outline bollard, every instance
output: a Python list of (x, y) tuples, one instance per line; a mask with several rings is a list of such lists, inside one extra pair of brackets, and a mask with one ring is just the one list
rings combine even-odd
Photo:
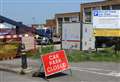
[(27, 53), (23, 52), (21, 54), (22, 63), (21, 61), (22, 65), (21, 66), (22, 68), (23, 69), (27, 69), (27, 59), (26, 54)]
[(27, 57), (25, 51), (26, 53), (25, 49), (25, 45), (23, 44), (21, 44), (21, 50), (20, 48), (21, 52), (21, 65), (22, 71), (21, 69), (21, 74), (25, 74), (24, 69), (27, 69)]

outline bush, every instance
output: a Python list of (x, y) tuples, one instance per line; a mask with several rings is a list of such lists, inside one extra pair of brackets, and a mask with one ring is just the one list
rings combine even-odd
[(19, 43), (15, 43), (17, 42), (13, 43), (1, 43), (0, 46), (0, 58), (6, 58), (11, 57), (15, 57), (17, 53), (17, 48), (18, 50)]

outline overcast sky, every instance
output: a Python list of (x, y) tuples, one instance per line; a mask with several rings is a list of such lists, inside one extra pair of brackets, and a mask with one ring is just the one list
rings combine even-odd
[(40, 24), (45, 23), (45, 20), (48, 19), (54, 18), (54, 15), (57, 13), (73, 12), (79, 12), (80, 10), (80, 4), (83, 3), (90, 2), (101, 1), (103, 0), (0, 0), (0, 15), (2, 15), (18, 21), (21, 21), (26, 24), (38, 23)]

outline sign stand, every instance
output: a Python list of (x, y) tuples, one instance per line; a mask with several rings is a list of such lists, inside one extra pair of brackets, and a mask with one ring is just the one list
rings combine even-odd
[[(43, 67), (43, 62), (40, 66), (40, 70), (39, 70), (41, 74)], [(44, 75), (45, 79), (45, 80), (50, 81), (46, 78), (48, 77)]]
[(42, 71), (43, 65), (42, 63), (40, 66), (40, 73)]
[(72, 71), (70, 67), (69, 72), (70, 70), (70, 74), (72, 77)]

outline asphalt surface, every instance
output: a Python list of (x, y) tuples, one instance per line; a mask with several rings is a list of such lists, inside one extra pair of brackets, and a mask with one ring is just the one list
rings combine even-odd
[(47, 82), (44, 80), (41, 79), (43, 78), (36, 78), (30, 77), (23, 75), (21, 75), (9, 72), (1, 71), (0, 72), (0, 82)]
[(81, 63), (73, 63), (72, 65), (72, 69), (74, 70), (73, 72), (75, 77), (76, 75), (76, 78), (78, 78), (84, 82), (120, 82), (120, 63), (116, 63), (108, 62), (110, 63), (106, 62), (85, 62)]
[[(82, 62), (78, 63), (71, 63), (72, 75), (72, 77), (69, 70), (63, 72), (49, 77), (48, 76), (48, 80), (51, 82), (120, 82), (120, 63), (104, 62)], [(1, 72), (0, 70), (0, 82), (47, 82), (42, 75), (38, 77), (32, 77), (32, 74), (22, 75), (16, 73), (8, 72), (2, 70)]]

